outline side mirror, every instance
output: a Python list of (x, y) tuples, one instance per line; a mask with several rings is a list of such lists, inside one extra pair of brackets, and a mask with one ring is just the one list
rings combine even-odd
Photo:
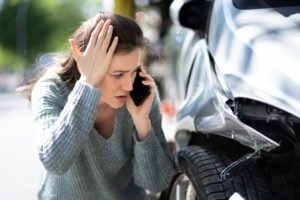
[(170, 7), (170, 16), (173, 22), (179, 24), (184, 27), (190, 28), (195, 30), (199, 30), (203, 32), (205, 32), (210, 12), (213, 1), (211, 0), (174, 0)]

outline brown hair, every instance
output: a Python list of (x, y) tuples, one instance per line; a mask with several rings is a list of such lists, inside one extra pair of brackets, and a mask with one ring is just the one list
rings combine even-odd
[[(101, 20), (105, 20), (110, 19), (113, 26), (113, 33), (112, 38), (110, 44), (111, 45), (114, 37), (118, 35), (118, 43), (116, 48), (114, 54), (123, 53), (128, 53), (137, 48), (145, 48), (146, 42), (141, 29), (137, 23), (133, 20), (127, 17), (116, 14), (109, 13), (105, 13), (101, 12), (101, 13), (90, 19), (81, 24), (81, 26), (74, 32), (73, 38), (76, 42), (81, 52), (84, 52), (87, 46), (92, 33), (96, 26)], [(71, 50), (69, 54), (61, 63), (58, 63), (57, 73), (61, 78), (68, 86), (68, 87), (73, 88), (76, 82), (80, 77), (76, 62), (73, 57)], [(43, 75), (45, 70), (38, 75), (30, 81), (30, 83), (23, 87), (19, 90), (28, 92), (28, 98), (31, 102), (31, 93), (34, 86), (38, 79)]]

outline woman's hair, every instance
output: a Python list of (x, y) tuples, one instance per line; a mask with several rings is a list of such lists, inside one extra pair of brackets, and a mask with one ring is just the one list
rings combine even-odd
[[(81, 52), (84, 52), (87, 46), (90, 39), (92, 33), (96, 26), (101, 20), (105, 20), (110, 19), (113, 27), (113, 34), (110, 42), (110, 46), (115, 36), (119, 37), (118, 38), (118, 43), (116, 48), (114, 54), (123, 53), (128, 53), (138, 48), (144, 48), (146, 44), (142, 31), (138, 24), (133, 20), (127, 17), (116, 14), (106, 13), (101, 12), (100, 14), (82, 23), (80, 27), (74, 32), (73, 38), (76, 42)], [(80, 76), (75, 59), (74, 59), (71, 50), (69, 54), (62, 62), (54, 64), (59, 66), (56, 70), (57, 73), (61, 78), (68, 86), (69, 88), (73, 88), (77, 80), (79, 80)], [(28, 98), (31, 102), (31, 93), (34, 86), (38, 79), (43, 75), (45, 70), (43, 72), (38, 74), (37, 76), (32, 79), (30, 83), (20, 89), (27, 92), (28, 92)]]

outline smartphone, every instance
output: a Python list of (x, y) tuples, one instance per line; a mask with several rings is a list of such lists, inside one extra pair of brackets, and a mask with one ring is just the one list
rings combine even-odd
[(141, 69), (139, 69), (138, 68), (137, 73), (133, 86), (133, 90), (131, 92), (130, 90), (130, 95), (135, 105), (138, 106), (142, 105), (143, 103), (150, 94), (150, 87), (143, 84), (142, 81), (145, 79), (139, 75), (139, 71), (140, 73)]

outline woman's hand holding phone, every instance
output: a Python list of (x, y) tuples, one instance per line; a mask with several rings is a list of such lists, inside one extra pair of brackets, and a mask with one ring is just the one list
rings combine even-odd
[(114, 39), (111, 46), (109, 48), (109, 44), (111, 40), (113, 29), (112, 25), (110, 25), (111, 21), (106, 19), (105, 23), (102, 19), (96, 26), (94, 30), (91, 35), (90, 39), (86, 48), (84, 52), (81, 53), (77, 43), (73, 38), (69, 40), (74, 58), (77, 64), (79, 72), (80, 72), (81, 76), (80, 80), (82, 80), (87, 83), (95, 87), (99, 85), (103, 79), (106, 73), (111, 62), (111, 60), (118, 42), (118, 38), (116, 36)]
[(141, 67), (141, 71), (135, 76), (140, 76), (145, 79), (142, 82), (142, 84), (149, 87), (150, 89), (150, 93), (141, 105), (137, 106), (132, 99), (132, 98), (129, 94), (129, 96), (126, 103), (129, 113), (130, 113), (134, 123), (137, 130), (138, 138), (141, 141), (146, 138), (148, 134), (151, 130), (152, 129), (151, 122), (149, 118), (149, 116), (154, 98), (155, 88), (155, 83), (152, 77)]

